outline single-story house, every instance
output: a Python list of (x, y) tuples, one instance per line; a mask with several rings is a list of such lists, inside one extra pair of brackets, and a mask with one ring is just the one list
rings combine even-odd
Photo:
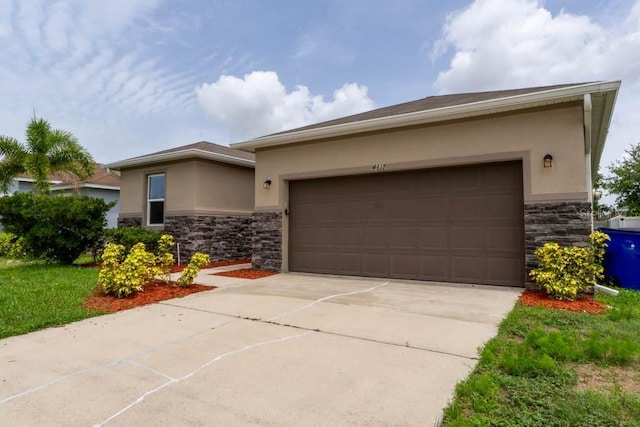
[[(77, 182), (71, 179), (69, 175), (62, 173), (55, 173), (51, 174), (49, 181), (51, 185), (51, 195), (61, 195), (70, 194), (87, 196), (104, 199), (108, 203), (115, 201), (116, 205), (107, 212), (107, 228), (116, 228), (119, 211), (120, 178), (118, 172), (108, 169), (103, 164), (95, 163), (93, 173), (88, 179)], [(13, 181), (7, 194), (13, 194), (19, 192), (30, 192), (34, 191), (34, 179), (26, 174), (19, 174)]]
[[(515, 286), (524, 286), (528, 281), (527, 272), (535, 266), (534, 249), (551, 240), (564, 244), (585, 244), (592, 229), (592, 186), (603, 149), (620, 81), (602, 82), (435, 96), (237, 143), (231, 147), (255, 154), (255, 209), (253, 215), (253, 266), (288, 271)], [(146, 178), (141, 169), (137, 178), (139, 192)]]
[(181, 260), (185, 260), (196, 252), (208, 253), (212, 260), (252, 258), (252, 217), (254, 205), (254, 154), (207, 142), (196, 143), (112, 163), (107, 166), (120, 171), (121, 187), (119, 226), (137, 225), (166, 232), (173, 235), (178, 246)]
[(106, 167), (103, 164), (95, 163), (93, 173), (88, 179), (77, 182), (71, 182), (60, 175), (60, 180), (54, 181), (51, 187), (51, 195), (73, 194), (103, 199), (106, 203), (117, 202), (106, 214), (107, 224), (107, 228), (116, 228), (119, 212), (120, 178), (119, 173)]

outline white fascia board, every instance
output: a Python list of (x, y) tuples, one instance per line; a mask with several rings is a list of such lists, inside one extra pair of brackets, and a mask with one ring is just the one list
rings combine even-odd
[(191, 148), (189, 149), (151, 155), (129, 159), (107, 164), (106, 167), (110, 169), (120, 169), (170, 161), (191, 158), (199, 158), (217, 161), (230, 164), (251, 167), (255, 167), (255, 161), (238, 157)]
[(584, 94), (611, 91), (617, 91), (621, 81), (607, 81), (573, 86), (537, 92), (458, 105), (423, 111), (409, 113), (323, 127), (276, 135), (262, 137), (239, 143), (231, 144), (232, 148), (253, 152), (258, 148), (263, 148), (323, 138), (328, 138), (352, 134), (435, 122), (476, 116), (535, 107), (570, 101), (582, 101)]
[[(15, 177), (14, 180), (18, 182), (29, 182), (34, 183), (35, 181), (35, 179), (26, 177)], [(64, 182), (60, 180), (49, 180), (47, 181), (51, 184), (58, 184)]]
[[(119, 191), (121, 187), (116, 186), (86, 183), (82, 183), (76, 188), (92, 188), (97, 189), (112, 190)], [(59, 186), (51, 187), (51, 191), (55, 191), (75, 189), (75, 187), (71, 185), (63, 185)]]

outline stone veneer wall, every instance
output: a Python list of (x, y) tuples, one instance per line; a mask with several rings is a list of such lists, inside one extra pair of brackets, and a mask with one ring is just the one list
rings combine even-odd
[(538, 248), (548, 242), (555, 242), (563, 246), (575, 245), (584, 246), (588, 243), (590, 234), (592, 230), (591, 215), (591, 202), (542, 202), (525, 204), (524, 214), (525, 255), (526, 279), (527, 287), (532, 287), (533, 283), (529, 277), (529, 272), (538, 265), (534, 252)]
[(186, 262), (196, 252), (208, 253), (212, 261), (246, 259), (251, 258), (252, 216), (200, 216), (194, 215), (192, 216), (165, 216), (164, 231), (173, 235), (176, 243), (180, 243), (180, 252), (181, 262)]
[(142, 222), (142, 217), (118, 217), (118, 227), (139, 226), (141, 226)]
[(253, 214), (252, 264), (253, 268), (280, 271), (282, 267), (282, 223), (283, 221), (282, 212), (257, 212)]

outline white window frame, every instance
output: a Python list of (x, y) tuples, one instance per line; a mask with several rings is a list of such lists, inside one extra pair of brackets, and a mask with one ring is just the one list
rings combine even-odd
[[(147, 210), (146, 214), (147, 220), (146, 222), (148, 226), (164, 226), (164, 208), (166, 205), (166, 173), (156, 173), (147, 175), (147, 189), (146, 193), (147, 205)], [(151, 178), (161, 176), (164, 178), (164, 198), (150, 199), (151, 182)], [(163, 219), (162, 223), (151, 223), (151, 202), (163, 202)]]

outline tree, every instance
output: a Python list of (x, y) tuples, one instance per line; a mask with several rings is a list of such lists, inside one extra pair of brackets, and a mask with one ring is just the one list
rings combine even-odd
[(26, 144), (21, 144), (14, 138), (6, 136), (0, 136), (0, 156), (4, 157), (0, 165), (0, 191), (7, 192), (14, 178), (21, 173), (25, 173), (35, 180), (34, 184), (35, 192), (41, 194), (48, 194), (50, 190), (49, 176), (53, 172), (61, 172), (68, 175), (75, 180), (82, 180), (88, 178), (93, 173), (94, 161), (90, 154), (80, 145), (75, 137), (69, 132), (51, 128), (47, 120), (34, 118), (27, 124), (26, 135)]
[(626, 208), (631, 215), (640, 214), (640, 142), (626, 151), (626, 156), (622, 159), (611, 164), (608, 168), (611, 175), (605, 179), (604, 185), (612, 194), (616, 195), (616, 202), (619, 207)]

